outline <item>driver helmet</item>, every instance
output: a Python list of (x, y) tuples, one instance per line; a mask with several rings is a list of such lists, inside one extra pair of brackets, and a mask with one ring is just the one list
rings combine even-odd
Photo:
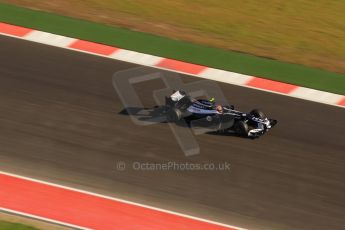
[(221, 105), (217, 105), (216, 107), (216, 111), (220, 113), (224, 112), (223, 111), (223, 107)]

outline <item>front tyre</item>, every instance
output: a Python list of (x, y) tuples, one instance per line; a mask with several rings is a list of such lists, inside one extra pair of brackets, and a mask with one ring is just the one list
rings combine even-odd
[(266, 117), (266, 116), (262, 111), (258, 109), (255, 109), (251, 111), (250, 114), (256, 118), (265, 119)]

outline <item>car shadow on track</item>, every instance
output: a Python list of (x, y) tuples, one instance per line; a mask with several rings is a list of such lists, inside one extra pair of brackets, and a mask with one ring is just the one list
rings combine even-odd
[(156, 106), (150, 108), (130, 107), (126, 107), (117, 114), (123, 115), (130, 116), (134, 123), (141, 125), (148, 125), (160, 123), (173, 123), (178, 126), (191, 129), (193, 133), (197, 135), (204, 134), (222, 136), (228, 136), (240, 138), (246, 138), (248, 137), (243, 137), (231, 131), (227, 130), (228, 131), (219, 130), (219, 126), (217, 123), (213, 125), (208, 121), (204, 118), (196, 121), (188, 121), (187, 119), (177, 122), (168, 122), (166, 118), (166, 112), (164, 107)]

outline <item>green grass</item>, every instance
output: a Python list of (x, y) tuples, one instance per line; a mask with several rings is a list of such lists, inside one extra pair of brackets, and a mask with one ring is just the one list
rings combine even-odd
[(32, 10), (11, 5), (0, 3), (0, 20), (5, 22), (63, 35), (97, 42), (111, 45), (127, 49), (185, 61), (245, 74), (252, 75), (317, 89), (341, 94), (345, 94), (345, 75), (314, 68), (310, 68), (302, 65), (290, 64), (270, 59), (262, 58), (237, 52), (233, 52), (222, 49), (214, 48), (181, 41), (116, 27), (93, 23), (88, 21), (61, 16), (55, 14)]
[(37, 230), (39, 229), (35, 228), (25, 225), (17, 223), (13, 223), (4, 221), (0, 221), (0, 229), (3, 230)]
[[(119, 1), (107, 0), (87, 0), (78, 5), (78, 9), (85, 11), (84, 15), (69, 12), (76, 17), (86, 18), (95, 21), (104, 21), (96, 16), (100, 14), (108, 15), (109, 19), (105, 22), (116, 25), (111, 18), (122, 18), (117, 14), (122, 13), (139, 19), (143, 22), (149, 22), (154, 25), (159, 24), (161, 30), (156, 30), (152, 27), (144, 28), (145, 31), (161, 34), (166, 34), (170, 37), (178, 38), (230, 50), (235, 50), (259, 56), (264, 56), (279, 60), (319, 67), (345, 73), (345, 45), (343, 39), (345, 35), (345, 1), (338, 1), (320, 0), (316, 1), (304, 0), (291, 0), (287, 1), (275, 0), (258, 1), (254, 0), (207, 0), (173, 0), (148, 1), (144, 0), (123, 0)], [(139, 24), (131, 23), (130, 28), (141, 28)], [(184, 28), (187, 34), (183, 32), (177, 28)], [(86, 17), (88, 11), (92, 16)], [(34, 2), (41, 2), (44, 0), (38, 0)]]

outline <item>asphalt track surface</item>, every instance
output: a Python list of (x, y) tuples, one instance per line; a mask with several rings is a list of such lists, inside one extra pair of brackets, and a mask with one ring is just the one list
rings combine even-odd
[[(198, 155), (187, 157), (183, 154), (168, 125), (163, 123), (142, 127), (135, 125), (128, 116), (120, 114), (123, 107), (112, 85), (111, 77), (115, 72), (132, 68), (136, 65), (72, 51), (47, 46), (12, 38), (0, 36), (0, 170), (113, 196), (250, 229), (345, 229), (345, 121), (345, 109), (226, 84), (219, 84), (226, 97), (241, 110), (249, 110), (258, 105), (270, 116), (279, 120), (279, 124), (268, 134), (259, 139), (253, 140), (230, 136), (220, 136), (207, 134), (196, 136), (202, 152)], [(135, 171), (129, 166), (134, 162), (144, 162), (165, 163), (169, 161), (185, 163), (227, 162), (231, 164), (231, 171)], [(162, 82), (158, 80), (138, 85), (137, 90), (147, 106), (153, 106), (152, 90), (162, 88)], [(124, 171), (115, 170), (117, 161), (123, 161), (128, 165)], [(182, 80), (189, 81), (199, 80), (186, 75)]]

